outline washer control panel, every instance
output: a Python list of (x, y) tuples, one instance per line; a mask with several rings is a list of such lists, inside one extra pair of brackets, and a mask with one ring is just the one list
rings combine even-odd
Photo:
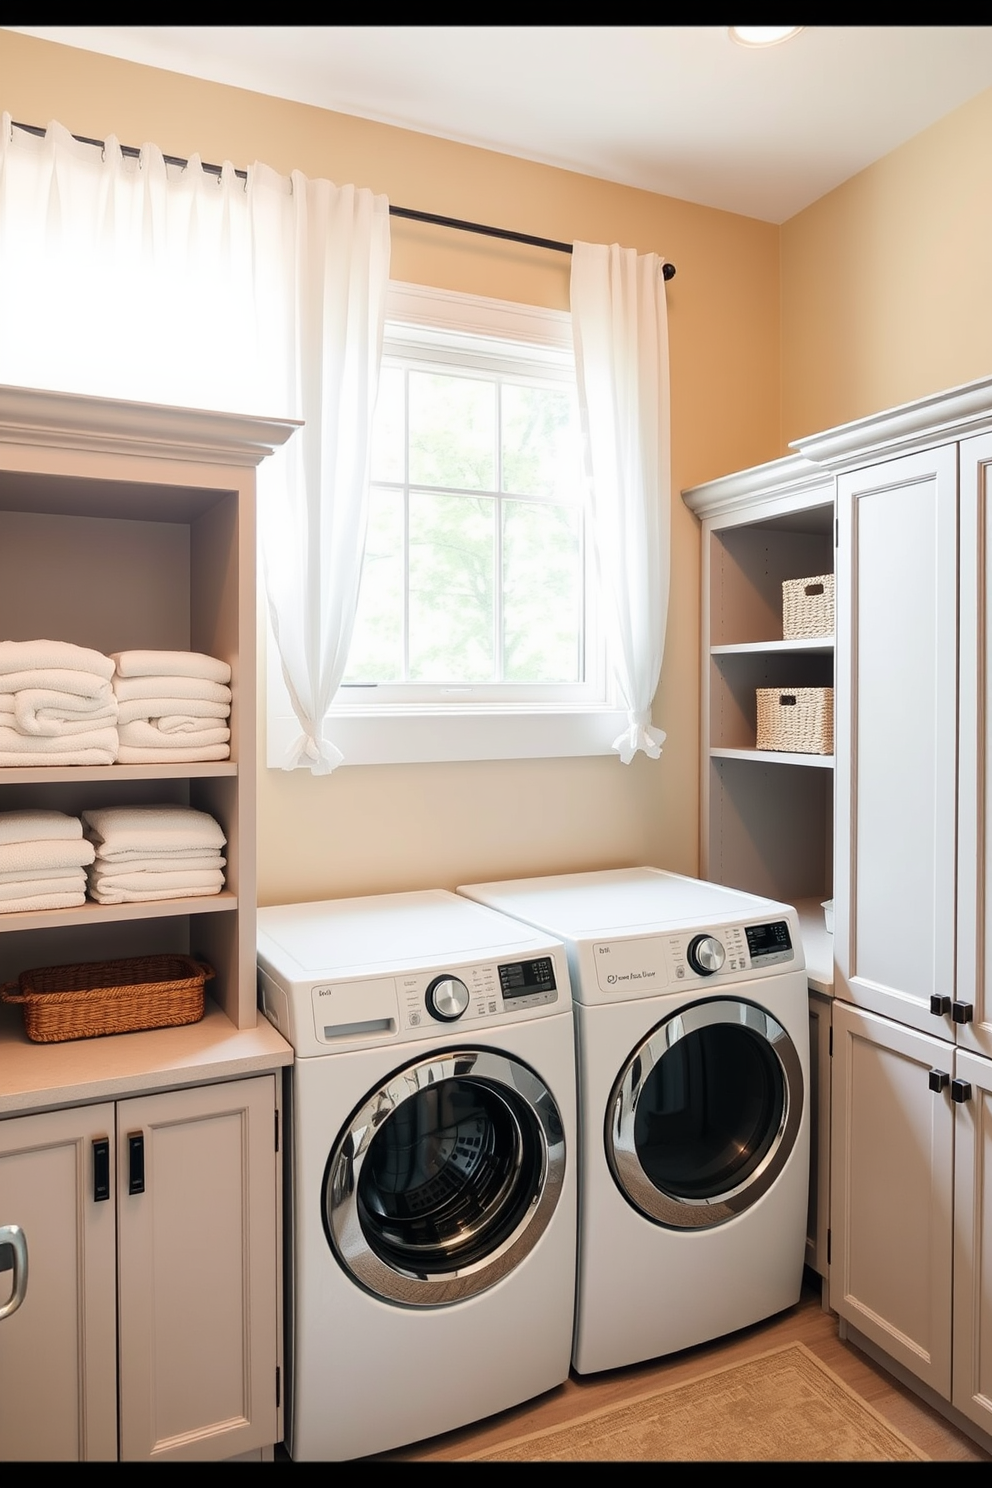
[(546, 955), (512, 962), (490, 962), (457, 968), (439, 975), (412, 974), (397, 978), (403, 1022), (407, 1028), (416, 1028), (436, 1022), (451, 1024), (493, 1019), (506, 1014), (553, 1004), (558, 1001), (558, 990), (553, 957)]
[(599, 991), (622, 998), (641, 996), (687, 982), (727, 979), (744, 973), (759, 974), (772, 967), (797, 960), (788, 921), (782, 919), (751, 924), (741, 923), (593, 943), (592, 950)]

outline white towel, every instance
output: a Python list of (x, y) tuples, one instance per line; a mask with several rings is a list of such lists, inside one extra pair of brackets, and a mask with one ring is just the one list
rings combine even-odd
[(148, 698), (155, 705), (148, 708), (147, 717), (184, 711), (180, 700), (193, 699), (230, 703), (232, 698), (231, 687), (206, 679), (196, 678), (170, 677), (166, 679), (153, 677), (114, 678), (113, 689), (119, 702)]
[(0, 901), (0, 913), (43, 911), (77, 907), (86, 903), (86, 892), (62, 892), (38, 895), (31, 895), (20, 898)]
[(197, 677), (223, 684), (229, 683), (231, 678), (231, 666), (222, 660), (197, 652), (138, 650), (110, 653), (118, 675), (125, 678), (142, 676), (163, 677), (170, 676)]
[(56, 668), (32, 668), (24, 670), (0, 673), (0, 694), (15, 694), (21, 691), (37, 689), (46, 689), (58, 694), (65, 694), (87, 698), (96, 703), (104, 704), (114, 697), (111, 680), (95, 673)]
[(43, 867), (35, 869), (22, 868), (12, 871), (0, 872), (0, 885), (27, 883), (42, 879), (74, 880), (80, 877), (86, 878), (84, 868), (78, 865), (66, 867)]
[(114, 904), (205, 897), (221, 892), (216, 888), (203, 888), (189, 887), (160, 890), (136, 891), (124, 889), (116, 889), (105, 891), (90, 890), (90, 898), (95, 902), (106, 904)]
[(117, 757), (118, 763), (127, 764), (189, 763), (226, 760), (230, 757), (230, 744), (219, 744), (212, 746), (181, 748), (148, 748), (119, 745)]
[(86, 875), (81, 869), (69, 876), (58, 875), (41, 878), (28, 878), (8, 883), (0, 883), (0, 910), (7, 901), (33, 896), (59, 894), (85, 894), (86, 886)]
[(118, 725), (135, 721), (154, 719), (164, 732), (182, 731), (187, 724), (206, 721), (215, 723), (230, 718), (231, 702), (200, 699), (159, 698), (147, 699), (120, 700), (118, 704)]
[(89, 870), (88, 879), (91, 891), (103, 893), (124, 890), (136, 892), (143, 891), (210, 889), (218, 892), (224, 887), (224, 874), (219, 870), (192, 871), (172, 873), (152, 872), (112, 873), (97, 870), (102, 866), (94, 863)]
[(230, 728), (216, 720), (206, 719), (191, 719), (192, 728), (175, 731), (161, 731), (155, 719), (137, 719), (119, 726), (118, 730), (120, 743), (128, 747), (161, 749), (201, 747), (227, 743), (230, 739)]
[(85, 732), (101, 725), (117, 724), (118, 705), (112, 691), (105, 702), (99, 702), (73, 694), (62, 693), (49, 689), (22, 689), (6, 698), (0, 698), (0, 712), (4, 712), (3, 703), (9, 700), (12, 704), (13, 722), (5, 715), (1, 721), (6, 726), (11, 726), (28, 735), (60, 737)]
[(60, 741), (63, 747), (49, 752), (30, 754), (21, 749), (0, 749), (0, 767), (48, 767), (55, 768), (69, 766), (103, 766), (113, 764), (116, 758), (116, 738), (113, 752), (108, 749), (68, 747), (70, 739)]
[(36, 810), (24, 809), (0, 813), (0, 844), (55, 839), (81, 839), (83, 834), (81, 819), (55, 810)]
[(184, 806), (160, 805), (154, 806), (112, 807), (89, 809), (82, 813), (83, 829), (87, 838), (106, 856), (128, 850), (138, 850), (148, 856), (161, 850), (184, 851), (198, 851), (223, 847), (227, 839), (218, 822), (208, 813)]
[(127, 853), (107, 857), (98, 851), (90, 872), (104, 874), (145, 872), (152, 873), (216, 871), (226, 866), (227, 859), (218, 852), (188, 853), (135, 854)]
[(111, 763), (116, 756), (118, 744), (118, 732), (115, 726), (96, 727), (83, 732), (54, 736), (23, 734), (18, 730), (0, 725), (0, 753), (23, 753), (25, 759), (38, 757), (38, 763), (44, 763), (45, 753), (84, 750), (106, 752)]
[(24, 869), (53, 869), (71, 867), (82, 867), (93, 862), (95, 855), (93, 844), (85, 839), (48, 839), (42, 840), (7, 843), (0, 845), (0, 872), (14, 872)]
[(0, 673), (7, 673), (50, 668), (89, 672), (108, 679), (114, 675), (115, 664), (109, 657), (95, 650), (63, 641), (39, 639), (28, 641), (0, 641)]

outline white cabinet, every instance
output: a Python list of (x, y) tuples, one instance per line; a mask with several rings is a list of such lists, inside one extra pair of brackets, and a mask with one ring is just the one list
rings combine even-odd
[(23, 1229), (29, 1255), (27, 1295), (20, 1308), (0, 1324), (0, 1460), (216, 1460), (270, 1445), (280, 1437), (277, 1395), (279, 1292), (275, 1074), (0, 1121), (0, 1214)]
[(834, 1007), (831, 1307), (862, 1335), (986, 1432), (992, 1430), (992, 1301), (988, 1287), (992, 1254), (992, 1063), (933, 1036), (837, 1000)]

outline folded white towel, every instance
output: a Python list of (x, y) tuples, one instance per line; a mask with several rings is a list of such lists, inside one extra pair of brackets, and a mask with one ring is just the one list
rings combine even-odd
[(197, 677), (223, 684), (229, 683), (231, 678), (230, 664), (200, 652), (138, 650), (110, 653), (118, 675), (125, 678), (143, 676), (164, 677), (168, 676)]
[(56, 668), (33, 668), (0, 674), (0, 694), (15, 694), (21, 691), (36, 689), (45, 689), (56, 693), (87, 698), (96, 703), (105, 704), (114, 697), (111, 680), (95, 673)]
[(69, 881), (77, 879), (81, 876), (85, 879), (85, 869), (78, 865), (60, 868), (47, 866), (35, 869), (20, 868), (16, 870), (0, 872), (0, 886), (18, 883), (30, 883), (42, 879)]
[(9, 753), (21, 752), (27, 758), (39, 757), (38, 763), (45, 763), (43, 756), (48, 753), (67, 751), (96, 750), (107, 752), (111, 763), (116, 756), (118, 744), (118, 732), (116, 726), (92, 727), (88, 731), (55, 736), (23, 734), (17, 729), (0, 725), (0, 752)]
[(91, 869), (92, 874), (139, 873), (195, 872), (207, 870), (217, 871), (226, 866), (227, 859), (218, 852), (188, 853), (165, 853), (153, 855), (145, 855), (126, 853), (108, 857), (98, 851)]
[[(50, 689), (23, 689), (5, 698), (0, 698), (0, 709), (5, 715), (0, 721), (5, 726), (13, 726), (26, 735), (61, 737), (70, 734), (78, 734), (103, 725), (117, 724), (118, 705), (112, 693), (103, 703), (91, 699)], [(3, 705), (8, 700), (12, 705), (13, 721), (6, 714)]]
[(158, 890), (138, 891), (123, 889), (100, 891), (90, 890), (89, 897), (95, 902), (103, 904), (114, 904), (205, 897), (221, 892), (216, 888), (203, 888), (189, 887)]
[(58, 875), (48, 877), (26, 878), (5, 883), (0, 883), (0, 908), (8, 901), (33, 896), (57, 894), (85, 894), (86, 886), (86, 875), (82, 870), (78, 870), (70, 876)]
[(224, 874), (220, 871), (193, 871), (170, 873), (148, 872), (110, 873), (98, 870), (101, 865), (93, 864), (88, 873), (88, 880), (91, 891), (103, 893), (121, 890), (137, 892), (147, 890), (154, 892), (168, 889), (185, 890), (194, 889), (211, 889), (218, 892), (224, 887)]
[(25, 897), (0, 901), (0, 913), (26, 912), (78, 907), (86, 903), (86, 895), (84, 891), (29, 895)]
[(23, 869), (81, 867), (93, 862), (95, 855), (93, 844), (85, 839), (48, 839), (0, 844), (0, 872), (13, 872)]
[(100, 851), (102, 856), (130, 850), (150, 855), (160, 850), (197, 851), (223, 847), (227, 839), (219, 823), (208, 813), (184, 806), (168, 805), (94, 808), (82, 812), (83, 829), (86, 836)]
[(54, 810), (39, 810), (23, 809), (0, 813), (0, 844), (55, 839), (81, 839), (83, 834), (82, 823), (79, 818)]
[(95, 650), (68, 642), (39, 639), (28, 641), (0, 641), (0, 674), (45, 668), (66, 669), (94, 673), (109, 680), (114, 674), (115, 664), (109, 657)]
[(130, 746), (119, 746), (117, 758), (119, 763), (127, 764), (189, 763), (226, 760), (230, 757), (230, 744), (219, 744), (218, 745), (186, 748), (137, 748)]
[(159, 727), (166, 731), (180, 731), (185, 724), (203, 720), (216, 722), (229, 719), (231, 711), (231, 702), (201, 699), (163, 698), (145, 698), (118, 701), (118, 725), (140, 720), (155, 719)]
[(184, 711), (181, 700), (194, 699), (230, 703), (232, 698), (231, 687), (207, 679), (176, 677), (163, 678), (151, 676), (130, 678), (114, 677), (113, 690), (119, 702), (141, 699), (153, 700), (156, 706), (149, 706), (147, 717)]
[(46, 767), (55, 768), (69, 766), (101, 766), (114, 764), (116, 757), (116, 736), (114, 750), (87, 747), (81, 748), (75, 746), (70, 739), (59, 741), (63, 747), (50, 752), (28, 753), (21, 749), (0, 749), (0, 767)]
[(227, 743), (230, 739), (230, 728), (217, 720), (207, 719), (192, 719), (190, 729), (164, 732), (160, 729), (155, 719), (137, 719), (119, 726), (118, 730), (120, 743), (128, 747), (161, 749), (201, 747)]

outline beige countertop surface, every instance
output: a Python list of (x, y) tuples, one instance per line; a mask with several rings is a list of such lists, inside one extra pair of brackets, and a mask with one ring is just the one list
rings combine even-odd
[(834, 996), (833, 936), (826, 928), (822, 903), (819, 899), (795, 900), (795, 907), (799, 916), (809, 987), (827, 996)]

